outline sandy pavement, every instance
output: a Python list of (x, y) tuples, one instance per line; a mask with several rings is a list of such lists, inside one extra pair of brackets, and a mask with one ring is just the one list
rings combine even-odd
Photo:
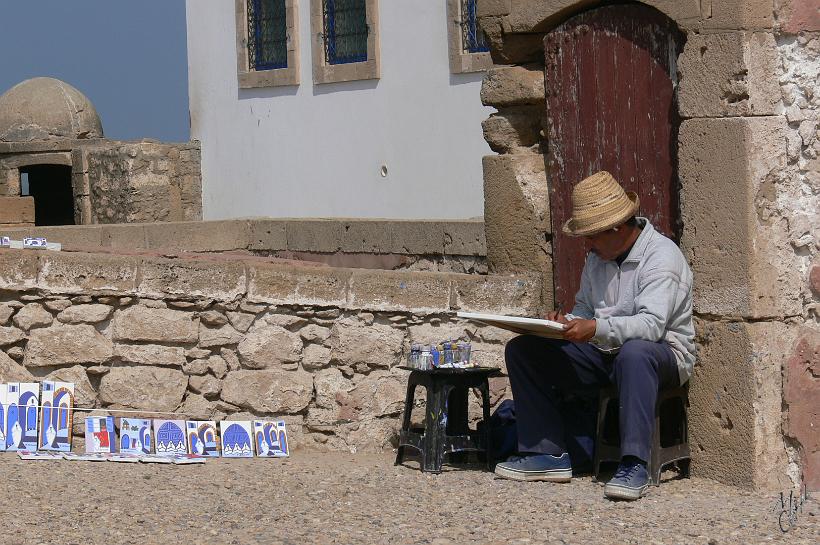
[(571, 484), (520, 483), (497, 479), (492, 474), (474, 469), (449, 470), (439, 475), (421, 474), (413, 461), (395, 468), (391, 454), (372, 455), (328, 454), (295, 452), (290, 459), (210, 460), (205, 465), (183, 466), (102, 462), (21, 461), (12, 453), (0, 453), (0, 473), (4, 483), (0, 504), (4, 523), (0, 544), (137, 544), (200, 543), (204, 544), (401, 543), (602, 543), (669, 544), (780, 543), (817, 545), (820, 541), (820, 505), (814, 497), (806, 503), (794, 529), (784, 535), (778, 528), (774, 496), (758, 495), (697, 478), (669, 480), (636, 503), (612, 502), (602, 498), (602, 486), (589, 478), (575, 478)]

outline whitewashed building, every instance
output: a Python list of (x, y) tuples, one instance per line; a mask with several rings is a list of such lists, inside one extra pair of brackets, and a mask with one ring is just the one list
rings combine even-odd
[(483, 216), (481, 157), (489, 152), (480, 125), (492, 110), (481, 105), (479, 95), (483, 72), (491, 63), (480, 31), (476, 31), (474, 0), (187, 0), (187, 20), (191, 138), (202, 142), (203, 219), (255, 216), (292, 217), (466, 218)]

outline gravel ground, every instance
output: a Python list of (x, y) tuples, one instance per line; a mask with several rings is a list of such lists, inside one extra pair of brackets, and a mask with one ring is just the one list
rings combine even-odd
[(414, 461), (394, 468), (391, 455), (316, 454), (295, 452), (291, 459), (210, 460), (205, 465), (187, 466), (101, 462), (21, 461), (12, 453), (0, 454), (0, 470), (4, 483), (0, 507), (5, 527), (0, 534), (0, 544), (89, 544), (218, 543), (222, 544), (383, 543), (626, 543), (647, 544), (780, 543), (817, 545), (820, 541), (820, 506), (814, 497), (807, 502), (795, 528), (784, 535), (778, 528), (774, 497), (754, 494), (697, 478), (668, 480), (636, 503), (612, 502), (602, 498), (602, 486), (589, 478), (575, 478), (571, 484), (521, 483), (497, 479), (492, 474), (474, 469), (449, 470), (439, 475), (422, 474)]

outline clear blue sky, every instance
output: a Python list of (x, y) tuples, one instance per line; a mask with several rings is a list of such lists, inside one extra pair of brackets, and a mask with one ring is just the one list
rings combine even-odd
[(105, 137), (124, 140), (151, 138), (167, 141), (187, 141), (189, 137), (185, 0), (141, 0), (128, 2), (121, 0), (11, 0), (0, 3), (0, 95), (22, 80), (40, 76), (56, 77), (74, 86), (91, 100), (101, 116)]

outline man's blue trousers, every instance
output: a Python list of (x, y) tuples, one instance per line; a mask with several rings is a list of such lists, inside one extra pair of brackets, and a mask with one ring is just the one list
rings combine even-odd
[(676, 360), (667, 343), (638, 340), (628, 340), (617, 354), (605, 354), (590, 344), (548, 339), (524, 334), (512, 340), (506, 346), (505, 358), (515, 405), (519, 452), (560, 455), (568, 450), (566, 437), (569, 420), (589, 420), (589, 415), (573, 414), (562, 402), (562, 392), (594, 391), (605, 385), (616, 384), (619, 391), (619, 426), (622, 456), (632, 455), (648, 462), (654, 425), (655, 405), (659, 389), (677, 386), (679, 382)]

